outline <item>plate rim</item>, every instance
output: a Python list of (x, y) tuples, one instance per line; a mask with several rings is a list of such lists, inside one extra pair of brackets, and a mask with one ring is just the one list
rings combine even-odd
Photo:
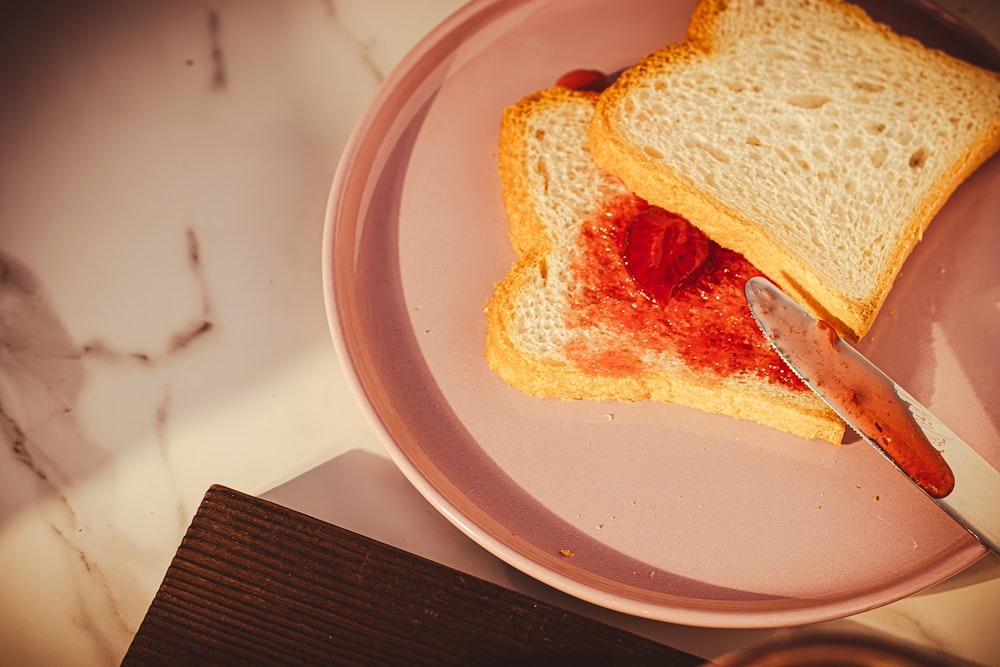
[[(616, 594), (555, 571), (518, 550), (477, 522), (440, 490), (400, 446), (389, 427), (376, 410), (361, 374), (346, 329), (335, 277), (334, 258), (338, 235), (342, 230), (340, 211), (354, 176), (353, 172), (366, 148), (384, 146), (385, 137), (372, 140), (374, 130), (384, 120), (381, 115), (400, 92), (401, 86), (421, 69), (448, 38), (453, 38), (467, 25), (482, 19), (493, 11), (507, 12), (517, 7), (563, 0), (473, 0), (447, 17), (417, 42), (381, 83), (349, 136), (342, 153), (328, 194), (322, 235), (321, 272), (324, 301), (331, 338), (345, 378), (359, 408), (389, 457), (404, 476), (432, 506), (463, 533), (486, 550), (518, 570), (565, 593), (599, 606), (636, 616), (697, 627), (734, 628), (766, 628), (799, 625), (841, 618), (892, 603), (943, 581), (973, 564), (987, 553), (977, 541), (968, 549), (955, 551), (951, 558), (940, 558), (931, 563), (938, 574), (916, 583), (916, 577), (904, 580), (914, 584), (905, 590), (891, 584), (872, 589), (847, 601), (826, 601), (809, 608), (812, 613), (804, 617), (805, 604), (788, 611), (757, 611), (725, 612), (649, 603)], [(939, 6), (931, 5), (931, 11), (945, 16), (977, 37), (979, 32)], [(928, 7), (924, 0), (892, 0), (898, 5)], [(878, 594), (888, 588), (896, 588), (892, 595)]]

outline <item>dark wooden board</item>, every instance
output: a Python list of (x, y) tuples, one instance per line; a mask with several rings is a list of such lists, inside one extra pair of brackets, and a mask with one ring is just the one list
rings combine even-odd
[(258, 498), (215, 485), (208, 490), (123, 661), (123, 665), (318, 665), (341, 664), (386, 665), (531, 665), (535, 664), (696, 666), (704, 663), (697, 657), (551, 605)]

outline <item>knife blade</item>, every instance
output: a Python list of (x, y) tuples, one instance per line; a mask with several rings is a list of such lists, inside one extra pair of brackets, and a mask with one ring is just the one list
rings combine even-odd
[(811, 315), (766, 278), (756, 277), (746, 281), (745, 292), (750, 310), (769, 342), (786, 364), (850, 426), (948, 514), (970, 532), (989, 550), (1000, 557), (1000, 472), (907, 392), (839, 336), (828, 323)]

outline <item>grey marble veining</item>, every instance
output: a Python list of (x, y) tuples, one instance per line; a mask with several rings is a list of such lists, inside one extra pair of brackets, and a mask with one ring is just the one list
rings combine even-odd
[(458, 4), (439, 2), (415, 8), (408, 3), (296, 2), (133, 3), (108, 0), (83, 5), (55, 0), (4, 6), (0, 70), (0, 143), (5, 157), (0, 172), (0, 565), (0, 649), (11, 664), (118, 664), (206, 487), (220, 481), (254, 493), (306, 470), (348, 446), (378, 447), (343, 381), (327, 332), (319, 279), (319, 247), (326, 193), (346, 137), (385, 73), (415, 40)]

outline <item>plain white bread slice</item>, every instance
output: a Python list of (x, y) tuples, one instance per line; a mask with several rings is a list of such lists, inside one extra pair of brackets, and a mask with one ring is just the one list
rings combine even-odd
[(1000, 147), (1000, 76), (931, 50), (872, 21), (860, 8), (837, 0), (702, 0), (695, 10), (685, 42), (664, 47), (624, 73), (602, 96), (589, 136), (596, 162), (620, 176), (631, 189), (651, 202), (682, 214), (719, 244), (737, 251), (845, 335), (856, 339), (867, 333), (900, 268), (938, 210), (962, 181)]
[[(578, 242), (582, 226), (601, 214), (607, 202), (623, 197), (634, 199), (618, 178), (595, 167), (587, 147), (587, 133), (597, 95), (555, 87), (528, 97), (505, 111), (500, 136), (499, 166), (511, 237), (518, 258), (487, 305), (488, 322), (486, 357), (491, 368), (514, 387), (534, 396), (568, 399), (653, 400), (673, 402), (721, 414), (750, 419), (798, 435), (840, 443), (845, 426), (810, 390), (792, 388), (752, 373), (725, 376), (688, 364), (679, 354), (643, 348), (606, 325), (569, 325), (571, 310), (585, 298), (573, 275), (583, 249)], [(638, 359), (634, 371), (609, 370), (601, 361), (624, 350)]]

